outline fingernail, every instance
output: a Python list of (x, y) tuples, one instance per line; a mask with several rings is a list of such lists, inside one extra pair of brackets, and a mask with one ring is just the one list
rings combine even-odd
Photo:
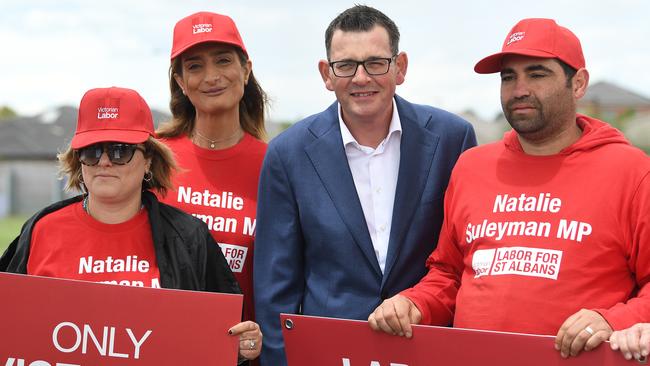
[(404, 333), (403, 332), (399, 332), (399, 336), (404, 336)]
[(641, 355), (638, 353), (634, 353), (634, 357), (637, 361), (638, 360), (641, 358)]
[(561, 357), (563, 358), (567, 358), (567, 354), (563, 352), (561, 352)]
[(410, 339), (412, 337), (412, 333), (411, 332), (407, 332), (406, 335), (406, 337)]
[(554, 344), (554, 348), (558, 351), (560, 350), (560, 347), (556, 344)]
[(625, 353), (624, 356), (626, 360), (630, 360), (631, 358), (631, 354), (629, 353)]
[(641, 351), (642, 356), (647, 357), (649, 353), (647, 350), (642, 350), (642, 353)]

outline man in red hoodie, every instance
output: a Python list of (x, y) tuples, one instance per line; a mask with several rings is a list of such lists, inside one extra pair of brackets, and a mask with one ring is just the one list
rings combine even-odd
[(502, 108), (513, 129), (501, 141), (468, 150), (457, 160), (445, 198), (445, 217), (437, 248), (427, 260), (428, 273), (418, 284), (383, 302), (369, 317), (371, 328), (408, 337), (412, 335), (410, 324), (449, 325), (457, 327), (524, 333), (556, 335), (555, 346), (563, 357), (576, 356), (580, 351), (593, 349), (616, 331), (650, 318), (650, 266), (650, 159), (641, 151), (631, 146), (621, 133), (604, 122), (576, 113), (576, 101), (585, 94), (589, 79), (579, 40), (572, 32), (549, 19), (526, 19), (519, 22), (506, 37), (501, 52), (482, 59), (475, 67), (477, 73), (500, 73)]

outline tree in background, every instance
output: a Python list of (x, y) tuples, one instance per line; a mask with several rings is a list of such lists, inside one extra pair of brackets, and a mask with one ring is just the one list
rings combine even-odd
[(6, 119), (16, 117), (17, 115), (17, 113), (10, 107), (5, 105), (5, 106), (0, 107), (0, 120), (2, 119)]

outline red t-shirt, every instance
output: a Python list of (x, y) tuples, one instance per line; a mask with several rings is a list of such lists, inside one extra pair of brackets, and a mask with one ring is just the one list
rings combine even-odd
[(107, 224), (99, 222), (86, 213), (80, 202), (65, 207), (47, 215), (37, 222), (32, 233), (30, 254), (27, 266), (27, 274), (123, 285), (160, 288), (160, 276), (155, 255), (150, 225), (147, 213), (144, 209), (128, 221), (118, 224)]
[(169, 192), (166, 197), (160, 197), (162, 202), (176, 207), (206, 222), (214, 239), (218, 242), (224, 255), (244, 294), (244, 320), (254, 320), (253, 295), (253, 248), (256, 218), (257, 191), (261, 167), (267, 144), (246, 133), (244, 137), (236, 146), (220, 150), (212, 150), (199, 147), (192, 143), (186, 136), (169, 139), (164, 141), (172, 150), (182, 171), (173, 178), (176, 189)]

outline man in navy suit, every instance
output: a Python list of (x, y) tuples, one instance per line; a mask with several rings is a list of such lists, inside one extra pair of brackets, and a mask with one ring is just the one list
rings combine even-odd
[(396, 86), (404, 83), (408, 62), (407, 54), (398, 50), (399, 32), (393, 21), (376, 9), (359, 5), (346, 10), (331, 22), (325, 34), (328, 60), (319, 61), (319, 70), (327, 89), (335, 92), (338, 101), (324, 111), (300, 121), (270, 142), (261, 173), (258, 203), (254, 267), (254, 285), (256, 317), (265, 335), (262, 365), (276, 366), (286, 364), (279, 316), (281, 312), (365, 320), (381, 301), (415, 284), (425, 273), (425, 260), (436, 244), (443, 216), (442, 201), (451, 170), (461, 152), (477, 144), (471, 125), (457, 116), (433, 107), (412, 104), (395, 95)]

